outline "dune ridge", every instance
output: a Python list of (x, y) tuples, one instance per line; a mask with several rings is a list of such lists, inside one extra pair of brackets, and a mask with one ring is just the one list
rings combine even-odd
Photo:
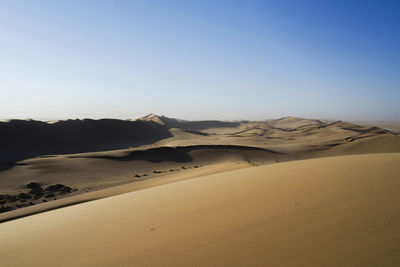
[(168, 129), (156, 123), (151, 122), (108, 119), (95, 120), (89, 119), (82, 120), (71, 120), (51, 122), (49, 123), (40, 121), (28, 120), (10, 120), (6, 122), (0, 122), (0, 163), (7, 163), (12, 165), (15, 162), (25, 159), (41, 155), (56, 154), (65, 154), (97, 151), (112, 150), (153, 143), (161, 139), (166, 138), (171, 136)]
[(184, 120), (173, 118), (169, 118), (161, 115), (161, 116), (154, 114), (150, 114), (140, 118), (136, 121), (151, 121), (159, 124), (164, 125), (169, 128), (178, 128), (190, 130), (203, 130), (211, 128), (224, 128), (235, 127), (240, 126), (240, 122), (226, 121), (210, 120), (192, 121)]
[[(132, 183), (155, 178), (160, 179), (165, 175), (186, 173), (196, 169), (200, 169), (220, 163), (227, 163), (234, 169), (242, 165), (252, 166), (285, 160), (285, 155), (261, 148), (251, 147), (220, 145), (212, 145), (206, 146), (198, 145), (196, 146), (168, 147), (158, 147), (146, 149), (134, 149), (114, 151), (63, 155), (30, 159), (20, 162), (18, 166), (0, 173), (0, 205), (4, 214), (0, 214), (0, 221), (18, 217), (8, 211), (18, 209), (23, 210), (33, 205), (43, 207), (37, 210), (44, 210), (48, 206), (47, 202), (52, 202), (64, 198), (70, 198), (76, 195), (84, 194), (123, 184)], [(37, 193), (32, 191), (28, 186), (33, 183), (40, 184), (43, 189), (51, 185), (62, 184), (75, 190), (64, 192), (46, 193), (41, 190)], [(32, 214), (28, 209), (26, 214)], [(116, 195), (120, 191), (113, 191)]]
[[(237, 266), (249, 265), (256, 266), (393, 266), (400, 264), (400, 234), (397, 229), (400, 222), (400, 213), (398, 209), (400, 181), (400, 153), (355, 155), (302, 160), (230, 171), (155, 187), (64, 208), (0, 224), (0, 256), (3, 266), (29, 265), (34, 266), (99, 266), (122, 265), (147, 266), (177, 266), (200, 265)], [(47, 256), (43, 257), (43, 250)]]
[[(0, 209), (5, 219), (16, 218), (10, 210), (27, 210), (26, 214), (31, 214), (31, 205), (42, 207), (34, 210), (45, 210), (49, 202), (61, 203), (60, 199), (73, 197), (112, 187), (153, 178), (160, 179), (166, 175), (185, 172), (195, 168), (201, 168), (215, 164), (226, 163), (234, 169), (236, 165), (254, 166), (310, 158), (351, 154), (400, 152), (400, 136), (387, 130), (371, 126), (363, 126), (341, 121), (328, 121), (288, 117), (264, 121), (186, 121), (152, 114), (136, 120), (74, 120), (45, 122), (12, 120), (0, 124)], [(75, 190), (65, 192), (43, 193), (31, 194), (27, 186), (32, 182), (41, 184), (44, 190), (48, 186), (60, 184)]]

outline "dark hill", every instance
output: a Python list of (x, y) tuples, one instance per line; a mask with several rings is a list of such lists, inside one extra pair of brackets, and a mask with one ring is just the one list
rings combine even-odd
[(103, 119), (99, 120), (86, 119), (82, 120), (69, 120), (52, 123), (30, 120), (12, 120), (8, 122), (0, 122), (0, 164), (11, 164), (24, 159), (40, 155), (76, 153), (117, 149), (153, 143), (162, 139), (167, 138), (172, 136), (166, 127), (157, 123), (149, 121), (131, 121), (112, 119)]

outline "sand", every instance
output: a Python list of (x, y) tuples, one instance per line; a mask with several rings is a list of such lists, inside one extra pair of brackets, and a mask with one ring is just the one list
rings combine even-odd
[(224, 162), (207, 165), (200, 168), (193, 168), (178, 172), (173, 172), (168, 174), (155, 176), (151, 178), (138, 179), (135, 181), (130, 183), (126, 183), (116, 186), (108, 187), (98, 190), (94, 189), (88, 192), (81, 193), (77, 192), (67, 196), (43, 203), (39, 203), (31, 206), (29, 205), (25, 207), (6, 212), (0, 214), (0, 223), (46, 211), (99, 199), (107, 197), (135, 191), (143, 189), (193, 178), (201, 177), (207, 175), (238, 169), (251, 167), (252, 165), (247, 162)]
[[(135, 183), (161, 184), (185, 177), (201, 176), (199, 169), (210, 170), (209, 174), (245, 166), (256, 166), (305, 159), (330, 156), (360, 154), (400, 152), (400, 136), (387, 130), (372, 126), (363, 126), (341, 121), (328, 121), (288, 117), (275, 120), (259, 121), (187, 121), (151, 114), (136, 120), (117, 120), (113, 119), (91, 120), (74, 120), (43, 122), (28, 120), (11, 120), (0, 123), (0, 222), (42, 211), (135, 190), (142, 186), (129, 184)], [(28, 186), (32, 183), (40, 184), (39, 193), (33, 194)], [(57, 191), (50, 191), (51, 187), (59, 187)], [(224, 166), (221, 170), (218, 166)]]
[(396, 121), (355, 121), (354, 123), (361, 125), (370, 126), (376, 126), (385, 129), (389, 130), (396, 133), (400, 133), (400, 122)]
[(255, 266), (396, 266), (400, 264), (400, 234), (398, 227), (400, 220), (400, 194), (400, 153), (343, 156), (294, 161), (241, 169), (184, 180), (55, 210), (0, 224), (0, 257), (2, 266)]
[(387, 266), (400, 265), (398, 253), (400, 234), (396, 229), (400, 219), (397, 193), (400, 188), (400, 134), (367, 124), (363, 126), (347, 122), (317, 120), (292, 117), (263, 121), (187, 121), (152, 114), (136, 120), (75, 120), (44, 122), (29, 120), (12, 120), (0, 122), (0, 266), (232, 266)]

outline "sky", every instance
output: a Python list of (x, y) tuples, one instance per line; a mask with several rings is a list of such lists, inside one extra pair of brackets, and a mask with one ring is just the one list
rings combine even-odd
[(324, 119), (400, 121), (400, 1), (343, 0), (321, 1), (205, 1), (118, 1), (47, 1), (1, 0), (0, 5), (0, 118), (33, 119), (46, 120), (74, 118), (109, 118), (132, 119), (151, 113), (184, 119), (259, 120), (289, 116)]

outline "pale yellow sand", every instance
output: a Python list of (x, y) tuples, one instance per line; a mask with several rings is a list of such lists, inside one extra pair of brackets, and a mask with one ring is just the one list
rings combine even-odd
[(269, 165), (226, 172), (159, 186), (39, 214), (0, 224), (0, 261), (2, 266), (316, 266), (398, 266), (400, 262), (400, 193), (400, 153), (387, 154), (375, 154), (322, 158)]
[(227, 171), (232, 170), (251, 167), (252, 165), (247, 162), (223, 162), (192, 169), (182, 172), (175, 172), (172, 174), (163, 175), (152, 178), (148, 178), (129, 183), (90, 192), (77, 194), (70, 196), (47, 202), (25, 207), (20, 209), (13, 210), (8, 212), (0, 213), (0, 223), (6, 221), (42, 212), (76, 204), (112, 196), (144, 189), (165, 184), (173, 183), (179, 181)]
[[(400, 152), (400, 136), (376, 127), (362, 126), (340, 121), (332, 122), (291, 117), (265, 121), (184, 121), (151, 114), (135, 121), (128, 121), (108, 119), (98, 120), (76, 120), (58, 121), (49, 123), (31, 120), (0, 122), (0, 192), (0, 222), (9, 219), (82, 201), (100, 198), (97, 191), (147, 179), (158, 179), (172, 173), (185, 173), (194, 168), (202, 168), (217, 164), (233, 164), (232, 169), (236, 168), (236, 163), (247, 165), (260, 165), (286, 161), (319, 157), (358, 154)], [(57, 183), (72, 189), (67, 193), (45, 194), (31, 194), (28, 185), (32, 183), (39, 183), (43, 190)], [(127, 186), (122, 190), (106, 190), (117, 194), (121, 191), (128, 192), (131, 187)], [(16, 197), (21, 194), (29, 194), (27, 198)]]
[(353, 123), (355, 123), (361, 125), (371, 126), (375, 126), (389, 130), (396, 133), (400, 133), (400, 122), (398, 121), (357, 121)]

